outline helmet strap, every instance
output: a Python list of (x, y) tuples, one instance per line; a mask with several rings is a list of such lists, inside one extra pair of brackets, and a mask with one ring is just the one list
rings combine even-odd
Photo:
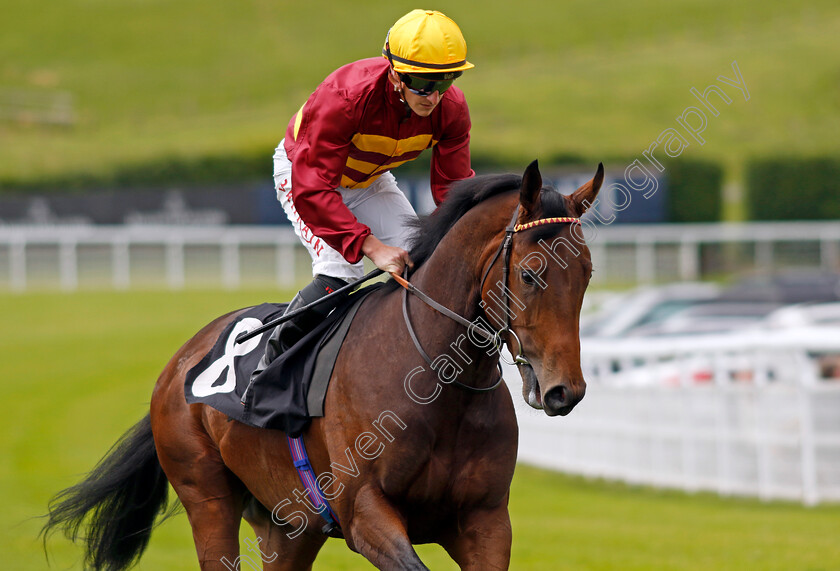
[(385, 47), (387, 56), (392, 69), (396, 72), (395, 68), (390, 49), (389, 41), (390, 33), (390, 28), (386, 36), (386, 38)]
[(395, 90), (398, 91), (400, 100), (403, 104), (406, 112), (406, 117), (411, 116), (412, 110), (406, 99), (404, 91), (404, 87), (402, 86)]
[(392, 71), (395, 73), (400, 81), (400, 87), (395, 87), (395, 91), (398, 91), (400, 96), (400, 101), (404, 104), (406, 112), (406, 116), (411, 116), (412, 110), (406, 99), (402, 80), (395, 68), (391, 53), (389, 41), (390, 33), (390, 28), (386, 36), (385, 49)]
[(406, 116), (410, 116), (412, 112), (412, 110), (407, 101), (405, 97), (404, 88), (402, 88), (402, 87), (398, 89), (400, 97), (400, 100), (403, 104), (405, 108), (406, 112)]
[(392, 83), (394, 91), (399, 93), (399, 97), (401, 102), (406, 106), (407, 112), (411, 111), (406, 99), (404, 91), (403, 83), (399, 73), (397, 73), (392, 67), (390, 72), (395, 74), (399, 83), (397, 86)]

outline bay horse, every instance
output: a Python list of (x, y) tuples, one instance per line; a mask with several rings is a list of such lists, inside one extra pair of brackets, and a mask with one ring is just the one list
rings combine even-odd
[[(411, 544), (439, 543), (462, 569), (508, 569), (512, 535), (507, 503), (517, 454), (518, 426), (508, 390), (466, 391), (451, 381), (483, 390), (497, 383), (499, 352), (465, 337), (465, 327), (412, 298), (404, 321), (402, 293), (393, 279), (362, 302), (338, 356), (325, 401), (325, 416), (314, 419), (304, 435), (313, 469), (338, 519), (347, 545), (380, 569), (427, 570)], [(211, 349), (219, 334), (242, 310), (217, 318), (186, 343), (167, 364), (155, 386), (148, 415), (124, 436), (86, 479), (54, 498), (44, 534), (61, 527), (74, 541), (85, 528), (86, 562), (93, 569), (123, 570), (136, 562), (146, 547), (155, 521), (166, 509), (169, 482), (188, 513), (201, 570), (238, 569), (248, 556), (271, 571), (310, 569), (326, 538), (323, 519), (306, 507), (284, 432), (234, 422), (209, 406), (184, 402), (184, 375)], [(416, 265), (410, 283), (469, 321), (483, 319), (518, 356), (525, 402), (551, 416), (568, 414), (584, 395), (585, 385), (580, 366), (579, 314), (593, 265), (579, 225), (572, 223), (591, 205), (603, 181), (602, 164), (593, 178), (567, 197), (544, 186), (535, 160), (522, 175), (488, 175), (460, 182), (437, 212), (417, 222), (418, 238), (410, 253)], [(244, 518), (259, 538), (240, 559), (239, 527)], [(424, 368), (418, 345), (439, 363)]]

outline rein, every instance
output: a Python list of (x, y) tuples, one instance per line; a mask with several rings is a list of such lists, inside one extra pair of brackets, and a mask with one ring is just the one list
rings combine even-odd
[[(503, 327), (495, 332), (490, 332), (449, 309), (434, 300), (404, 278), (392, 272), (391, 275), (399, 285), (404, 288), (402, 302), (403, 315), (408, 331), (417, 350), (427, 363), (431, 365), (433, 361), (424, 350), (412, 326), (408, 311), (407, 299), (410, 292), (433, 309), (493, 342), (500, 355), (500, 359), (505, 360), (501, 355), (502, 335), (506, 333), (516, 340), (518, 351), (511, 364), (531, 365), (523, 353), (521, 341), (511, 327), (510, 318), (510, 297), (508, 288), (513, 236), (516, 233), (546, 224), (561, 223), (580, 224), (580, 218), (564, 217), (545, 218), (522, 224), (517, 224), (521, 205), (517, 205), (510, 222), (505, 229), (505, 236), (482, 277), (480, 291), (483, 292), (486, 280), (492, 268), (502, 254), (504, 262), (502, 269), (502, 293), (505, 305), (505, 322)], [(478, 388), (453, 380), (452, 384), (464, 390), (479, 393), (495, 390), (503, 381), (501, 363), (499, 363), (499, 380), (490, 387)], [(510, 349), (510, 341), (506, 342)]]
[[(408, 293), (412, 293), (418, 297), (425, 303), (443, 315), (475, 331), (498, 346), (497, 341), (497, 336), (438, 303), (405, 279), (392, 273), (392, 277), (404, 288), (402, 296), (402, 306), (403, 314), (408, 331), (416, 348), (427, 364), (432, 365), (433, 361), (423, 348), (413, 328), (408, 311)], [(481, 393), (495, 390), (503, 381), (501, 366), (499, 363), (499, 380), (491, 386), (480, 388), (464, 384), (457, 380), (453, 380), (452, 384), (462, 389), (470, 392)]]

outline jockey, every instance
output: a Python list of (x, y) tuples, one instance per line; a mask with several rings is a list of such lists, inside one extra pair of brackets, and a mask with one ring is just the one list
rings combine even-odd
[[(363, 276), (362, 258), (366, 256), (381, 270), (400, 273), (406, 265), (413, 265), (406, 250), (412, 233), (405, 220), (417, 215), (397, 184), (390, 170), (417, 157), (424, 149), (431, 148), (431, 193), (436, 204), (441, 204), (452, 182), (475, 176), (470, 164), (470, 118), (463, 92), (451, 84), (463, 71), (475, 67), (466, 60), (466, 44), (457, 24), (440, 12), (417, 9), (400, 18), (387, 33), (381, 58), (364, 59), (341, 67), (325, 79), (290, 121), (284, 137), (274, 153), (274, 179), (278, 198), (297, 235), (311, 255), (314, 280), (295, 295), (286, 312), (294, 311)], [(331, 299), (278, 326), (271, 335), (265, 354), (253, 376), (257, 375), (278, 355), (299, 340), (343, 300)]]

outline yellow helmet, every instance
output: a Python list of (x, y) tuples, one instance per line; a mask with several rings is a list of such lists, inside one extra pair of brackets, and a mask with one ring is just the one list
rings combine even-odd
[(415, 9), (398, 20), (388, 32), (382, 52), (384, 57), (390, 61), (397, 73), (445, 74), (467, 70), (475, 66), (466, 61), (466, 44), (462, 34), (456, 23), (438, 11)]

